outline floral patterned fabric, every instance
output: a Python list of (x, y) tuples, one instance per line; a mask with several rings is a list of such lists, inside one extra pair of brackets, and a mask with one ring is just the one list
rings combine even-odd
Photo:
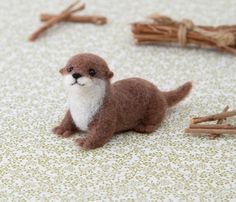
[[(26, 41), (29, 34), (40, 26), (39, 14), (43, 12), (56, 13), (65, 8), (72, 1), (50, 1), (10, 0), (0, 2), (0, 116), (0, 201), (232, 201), (236, 200), (236, 140), (234, 136), (226, 135), (215, 140), (210, 140), (204, 136), (199, 137), (188, 135), (183, 132), (191, 117), (221, 112), (226, 105), (236, 109), (236, 56), (215, 51), (195, 48), (180, 48), (176, 46), (136, 46), (132, 38), (129, 23), (136, 21), (143, 20), (146, 15), (156, 12), (170, 16), (176, 19), (190, 18), (197, 24), (217, 25), (222, 24), (235, 24), (236, 14), (236, 0), (203, 1), (186, 1), (182, 0), (170, 1), (163, 0), (155, 1), (128, 0), (98, 1), (92, 0), (86, 1), (87, 7), (83, 14), (107, 15), (109, 22), (105, 27), (85, 24), (63, 23), (52, 28), (33, 43)], [(166, 118), (162, 125), (155, 133), (148, 135), (129, 132), (118, 135), (102, 148), (91, 151), (79, 151), (73, 142), (80, 134), (68, 139), (61, 139), (52, 134), (51, 130), (62, 118), (66, 109), (66, 100), (61, 78), (58, 72), (70, 56), (82, 52), (91, 52), (102, 56), (115, 74), (113, 81), (134, 76), (143, 78), (153, 82), (161, 89), (166, 90), (172, 89), (191, 79), (194, 85), (192, 93), (184, 102), (169, 110)], [(236, 125), (235, 119), (231, 118), (228, 122)]]

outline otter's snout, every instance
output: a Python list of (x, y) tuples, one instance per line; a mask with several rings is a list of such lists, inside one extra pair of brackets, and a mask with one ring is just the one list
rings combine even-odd
[(77, 79), (81, 77), (82, 75), (78, 73), (74, 73), (73, 75), (72, 73), (72, 77), (77, 80)]

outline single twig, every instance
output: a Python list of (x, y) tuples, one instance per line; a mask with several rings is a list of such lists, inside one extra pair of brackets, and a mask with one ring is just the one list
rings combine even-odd
[(67, 7), (67, 8), (62, 11), (62, 12), (66, 12), (71, 10), (73, 8), (80, 3), (80, 0), (78, 0), (76, 1)]
[[(213, 134), (215, 133), (211, 134), (210, 134), (209, 138), (213, 140), (214, 139), (220, 136), (219, 134)], [(224, 119), (219, 119), (217, 122), (218, 125), (221, 126), (219, 125), (223, 126), (221, 124), (223, 123)], [(229, 106), (226, 106), (223, 111), (223, 112), (227, 112), (229, 108)]]
[(80, 1), (76, 1), (76, 2), (72, 4), (64, 10), (58, 15), (53, 18), (52, 18), (43, 25), (37, 30), (30, 35), (29, 40), (29, 41), (33, 41), (37, 39), (41, 33), (42, 33), (57, 23), (62, 21), (72, 14), (73, 13), (84, 9), (85, 8), (85, 4), (82, 4), (76, 8), (75, 7), (79, 2)]
[(184, 132), (189, 133), (195, 133), (197, 134), (206, 133), (213, 134), (211, 133), (218, 134), (236, 134), (236, 129), (206, 129), (200, 128), (198, 129), (188, 128), (184, 130), (186, 131)]
[(224, 112), (217, 114), (208, 116), (202, 117), (193, 118), (191, 121), (191, 124), (195, 124), (209, 121), (213, 121), (221, 119), (226, 119), (224, 118), (235, 116), (236, 114), (236, 110), (231, 111)]
[[(63, 21), (79, 23), (91, 23), (99, 25), (106, 24), (107, 22), (107, 18), (103, 16), (87, 15), (79, 16), (75, 16), (72, 15), (68, 16), (69, 17), (63, 19)], [(40, 15), (40, 19), (42, 22), (46, 22), (57, 16), (58, 15), (49, 14), (45, 13)]]
[(228, 124), (225, 125), (217, 124), (204, 125), (200, 124), (190, 124), (189, 128), (192, 129), (236, 129), (236, 126), (235, 126)]

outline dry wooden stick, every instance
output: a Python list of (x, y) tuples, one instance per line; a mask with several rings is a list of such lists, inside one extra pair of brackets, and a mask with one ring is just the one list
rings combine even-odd
[[(211, 133), (213, 134), (210, 134), (209, 138), (213, 140), (214, 139), (220, 136), (221, 135), (217, 134)], [(217, 121), (217, 125), (218, 123), (220, 127), (220, 124), (222, 128), (222, 125), (221, 124), (223, 123), (224, 119), (220, 119)], [(223, 112), (227, 112), (229, 108), (229, 106), (226, 106), (223, 111)]]
[(58, 15), (52, 18), (43, 25), (37, 30), (30, 35), (29, 40), (29, 41), (33, 41), (37, 39), (41, 33), (42, 33), (57, 23), (62, 21), (72, 14), (76, 12), (84, 9), (85, 8), (85, 4), (82, 4), (77, 7), (78, 8), (74, 7), (77, 6), (79, 2), (80, 1), (76, 1), (76, 2), (72, 4), (69, 6)]
[(221, 113), (208, 116), (202, 117), (193, 118), (190, 123), (193, 124), (195, 124), (209, 121), (213, 121), (221, 119), (226, 119), (224, 118), (235, 116), (236, 114), (236, 110), (232, 110), (232, 111), (223, 112)]
[(223, 125), (219, 124), (208, 124), (210, 125), (204, 124), (205, 125), (199, 124), (190, 124), (189, 128), (194, 129), (236, 129), (236, 126), (228, 124)]
[[(63, 19), (63, 21), (79, 23), (91, 23), (99, 25), (106, 24), (107, 22), (107, 18), (103, 16), (90, 15), (76, 16), (71, 15), (67, 17), (68, 18)], [(43, 22), (49, 21), (50, 20), (55, 17), (56, 17), (56, 15), (50, 14), (44, 13), (46, 14), (41, 14), (40, 16), (40, 20)]]
[(213, 134), (211, 133), (218, 134), (236, 134), (236, 129), (211, 129), (197, 128), (199, 129), (193, 128), (189, 128), (185, 129), (185, 132), (188, 133), (198, 133), (196, 134), (206, 133)]
[(215, 48), (232, 53), (236, 54), (236, 25), (228, 26), (230, 25), (225, 25), (216, 27), (208, 26), (200, 26), (194, 25), (192, 21), (188, 20), (183, 20), (179, 22), (172, 19), (166, 16), (154, 15), (149, 17), (153, 22), (138, 22), (132, 24), (132, 30), (133, 36), (137, 43), (138, 44), (151, 44), (174, 43), (180, 43), (182, 47), (189, 44), (196, 45), (202, 47), (206, 47)]

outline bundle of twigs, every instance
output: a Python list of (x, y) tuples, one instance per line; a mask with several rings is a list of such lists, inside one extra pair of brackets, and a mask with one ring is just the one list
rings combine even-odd
[(225, 25), (216, 27), (210, 26), (201, 26), (195, 25), (192, 21), (187, 19), (180, 21), (176, 21), (166, 16), (162, 16), (157, 14), (155, 14), (147, 17), (152, 20), (149, 22), (142, 22), (132, 23), (132, 30), (133, 36), (137, 43), (138, 44), (150, 44), (173, 43), (180, 43), (181, 46), (185, 46), (189, 44), (204, 47), (216, 48), (225, 51), (236, 54), (236, 25)]
[[(199, 117), (191, 119), (190, 123), (189, 128), (185, 129), (186, 134), (187, 133), (200, 134), (202, 133), (209, 134), (210, 139), (215, 139), (215, 138), (220, 136), (220, 134), (236, 134), (236, 126), (235, 126), (228, 124), (223, 125), (223, 121), (228, 117), (236, 116), (236, 110), (230, 111), (228, 111), (229, 108), (230, 107), (226, 106), (223, 111), (222, 113), (212, 115), (203, 117)], [(210, 121), (217, 121), (217, 123), (215, 124), (198, 124), (200, 123), (207, 122)]]
[(33, 41), (37, 39), (39, 36), (41, 34), (47, 30), (47, 29), (60, 22), (65, 21), (73, 22), (86, 23), (103, 24), (105, 24), (107, 21), (106, 17), (100, 16), (92, 16), (94, 15), (88, 16), (89, 15), (83, 16), (75, 16), (71, 15), (73, 14), (84, 9), (85, 8), (85, 4), (80, 4), (80, 1), (76, 1), (76, 2), (70, 5), (60, 13), (56, 15), (50, 14), (41, 14), (40, 17), (41, 21), (45, 22), (43, 25), (29, 36), (29, 41)]

